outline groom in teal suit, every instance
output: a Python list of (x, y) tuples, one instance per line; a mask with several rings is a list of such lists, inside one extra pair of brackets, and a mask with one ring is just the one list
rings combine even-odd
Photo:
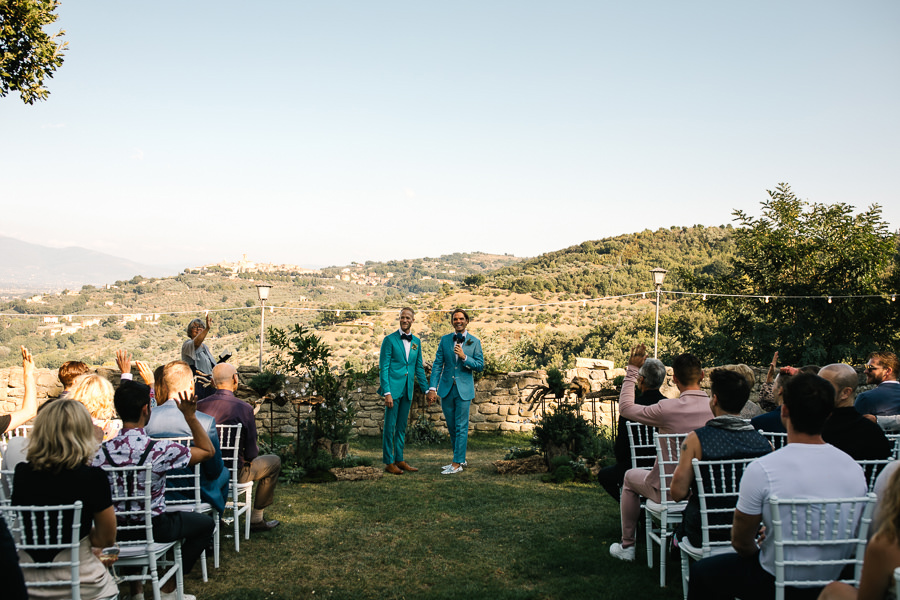
[(419, 470), (410, 466), (404, 459), (403, 453), (407, 426), (414, 386), (417, 381), (423, 393), (427, 391), (427, 382), (424, 371), (420, 338), (411, 334), (411, 326), (414, 320), (414, 311), (407, 307), (401, 310), (399, 320), (399, 330), (385, 337), (381, 345), (379, 362), (380, 382), (378, 393), (384, 397), (385, 405), (385, 413), (383, 433), (383, 460), (386, 472), (399, 475), (406, 471), (414, 472)]
[(443, 336), (439, 343), (431, 374), (431, 386), (427, 394), (429, 404), (439, 397), (453, 448), (453, 461), (443, 468), (442, 474), (455, 474), (461, 472), (466, 464), (466, 453), (470, 404), (475, 397), (474, 372), (482, 372), (484, 363), (481, 341), (466, 330), (470, 319), (465, 311), (458, 308), (451, 313), (451, 322), (455, 332)]

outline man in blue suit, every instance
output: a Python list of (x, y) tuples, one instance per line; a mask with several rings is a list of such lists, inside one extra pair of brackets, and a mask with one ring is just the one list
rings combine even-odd
[[(173, 399), (178, 398), (181, 391), (192, 395), (194, 389), (193, 374), (188, 364), (183, 361), (173, 361), (165, 365), (162, 378), (168, 391), (168, 398), (157, 398), (158, 405), (152, 410), (149, 421), (145, 427), (146, 434), (154, 438), (177, 437), (192, 437), (190, 429), (183, 415)], [(215, 449), (215, 456), (201, 463), (201, 496), (204, 501), (215, 507), (220, 514), (224, 511), (230, 476), (229, 471), (225, 468), (222, 456), (214, 417), (198, 411), (196, 416), (212, 442)]]
[(466, 451), (471, 401), (475, 398), (474, 372), (482, 372), (484, 363), (481, 341), (466, 330), (470, 319), (465, 311), (458, 308), (451, 313), (451, 322), (455, 332), (441, 337), (431, 372), (431, 386), (427, 395), (429, 404), (440, 397), (441, 403), (453, 449), (453, 462), (443, 468), (442, 474), (455, 474), (461, 472), (466, 464)]
[(384, 397), (385, 409), (383, 436), (383, 461), (386, 466), (385, 471), (392, 474), (401, 475), (405, 471), (414, 472), (419, 470), (411, 466), (404, 460), (405, 437), (415, 382), (418, 382), (421, 390), (426, 393), (428, 387), (424, 370), (420, 338), (411, 334), (411, 326), (414, 321), (414, 311), (406, 306), (400, 312), (398, 331), (386, 336), (381, 344), (379, 365), (380, 377), (380, 386), (378, 392)]

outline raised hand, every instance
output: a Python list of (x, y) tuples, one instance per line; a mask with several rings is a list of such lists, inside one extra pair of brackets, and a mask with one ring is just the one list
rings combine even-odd
[(628, 364), (628, 365), (640, 368), (642, 367), (647, 357), (647, 350), (645, 344), (639, 344), (632, 349)]
[(127, 351), (123, 349), (116, 350), (116, 362), (118, 367), (122, 373), (131, 373), (131, 357)]
[(32, 355), (28, 349), (23, 346), (19, 346), (21, 351), (23, 360), (23, 374), (25, 378), (33, 378), (34, 374), (34, 363)]
[(154, 384), (154, 378), (153, 371), (150, 367), (149, 364), (144, 361), (136, 361), (136, 363), (139, 373), (146, 384), (152, 388)]
[(176, 404), (187, 420), (189, 417), (194, 417), (197, 409), (197, 398), (193, 391), (182, 391), (178, 393)]

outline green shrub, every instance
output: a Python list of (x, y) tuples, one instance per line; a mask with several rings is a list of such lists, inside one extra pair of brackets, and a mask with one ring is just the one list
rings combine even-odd
[(507, 449), (506, 455), (504, 455), (503, 460), (512, 460), (524, 458), (540, 454), (540, 449), (531, 446), (527, 448), (512, 447)]
[(592, 461), (600, 457), (605, 444), (599, 434), (599, 429), (577, 412), (576, 406), (570, 404), (560, 403), (554, 411), (543, 415), (534, 428), (534, 439), (545, 455), (551, 445), (565, 448), (570, 456), (580, 456)]
[(407, 444), (417, 446), (438, 444), (446, 440), (447, 436), (443, 434), (435, 428), (434, 423), (422, 413), (413, 423), (408, 426), (405, 440)]

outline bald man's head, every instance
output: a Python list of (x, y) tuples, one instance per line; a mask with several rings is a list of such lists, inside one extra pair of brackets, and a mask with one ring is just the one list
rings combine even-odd
[(224, 389), (232, 391), (236, 390), (238, 382), (236, 377), (237, 373), (236, 369), (233, 365), (226, 363), (220, 363), (214, 367), (212, 374), (214, 386), (218, 389)]
[(836, 363), (825, 366), (819, 371), (819, 375), (830, 382), (834, 386), (836, 394), (835, 407), (841, 407), (852, 406), (855, 400), (856, 392), (859, 382), (859, 376), (855, 369), (849, 365), (841, 363)]

